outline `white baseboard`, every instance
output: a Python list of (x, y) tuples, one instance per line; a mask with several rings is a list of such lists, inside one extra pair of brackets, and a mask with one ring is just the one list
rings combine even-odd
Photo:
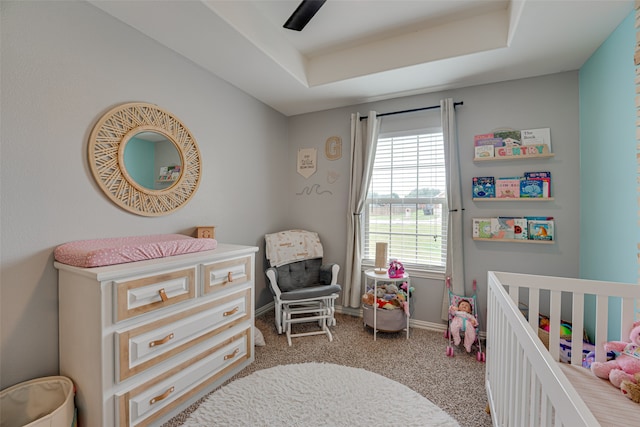
[[(413, 319), (410, 319), (409, 326), (415, 328), (429, 330), (444, 333), (448, 326), (445, 324), (436, 323)], [(341, 314), (350, 315), (356, 317), (363, 317), (362, 308), (349, 308), (340, 306), (336, 306), (336, 312)], [(257, 309), (255, 313), (256, 317), (264, 314), (273, 311), (275, 306), (274, 302), (271, 302)], [(486, 339), (486, 333), (481, 330), (480, 335), (480, 339)]]

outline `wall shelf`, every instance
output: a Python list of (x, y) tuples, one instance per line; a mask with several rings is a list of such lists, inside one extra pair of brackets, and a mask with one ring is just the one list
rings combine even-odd
[(492, 197), (494, 198), (473, 198), (472, 201), (491, 202), (504, 201), (525, 202), (542, 202), (553, 201), (554, 199), (553, 197), (541, 198), (498, 198)]
[(488, 157), (484, 158), (474, 157), (474, 162), (484, 162), (499, 161), (522, 160), (540, 159), (551, 158), (555, 156), (555, 153), (546, 153), (542, 154), (531, 155), (521, 156), (515, 156), (493, 157)]
[(555, 240), (542, 240), (520, 239), (499, 239), (485, 238), (481, 238), (473, 237), (472, 239), (475, 241), (499, 242), (518, 243), (546, 244), (547, 245), (555, 243)]

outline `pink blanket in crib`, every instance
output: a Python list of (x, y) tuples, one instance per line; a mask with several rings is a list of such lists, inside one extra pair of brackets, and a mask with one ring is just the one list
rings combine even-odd
[(125, 237), (75, 241), (66, 243), (59, 246), (54, 250), (54, 257), (56, 261), (74, 266), (88, 268), (118, 264), (171, 256), (214, 249), (218, 246), (216, 239), (196, 238), (178, 234), (163, 234), (159, 235)]

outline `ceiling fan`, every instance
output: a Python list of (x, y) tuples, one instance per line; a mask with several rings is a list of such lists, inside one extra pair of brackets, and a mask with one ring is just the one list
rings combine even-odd
[(298, 6), (291, 16), (288, 19), (283, 26), (284, 28), (297, 31), (301, 31), (308, 23), (327, 0), (303, 0)]

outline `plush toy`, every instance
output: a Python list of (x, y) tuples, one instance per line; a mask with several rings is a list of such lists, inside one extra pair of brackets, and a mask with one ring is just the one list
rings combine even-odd
[(367, 305), (373, 305), (375, 301), (373, 294), (369, 293), (365, 293), (362, 297), (362, 302)]
[(640, 373), (636, 373), (635, 376), (636, 383), (627, 380), (623, 380), (620, 386), (621, 392), (628, 398), (636, 403), (640, 403)]
[(636, 373), (640, 372), (640, 320), (634, 323), (629, 336), (631, 342), (619, 341), (612, 341), (604, 344), (604, 349), (606, 352), (613, 351), (620, 352), (616, 359), (605, 362), (593, 362), (591, 365), (592, 372), (599, 378), (608, 379), (615, 387), (619, 388), (623, 380), (629, 381), (635, 384), (637, 381), (635, 377)]

